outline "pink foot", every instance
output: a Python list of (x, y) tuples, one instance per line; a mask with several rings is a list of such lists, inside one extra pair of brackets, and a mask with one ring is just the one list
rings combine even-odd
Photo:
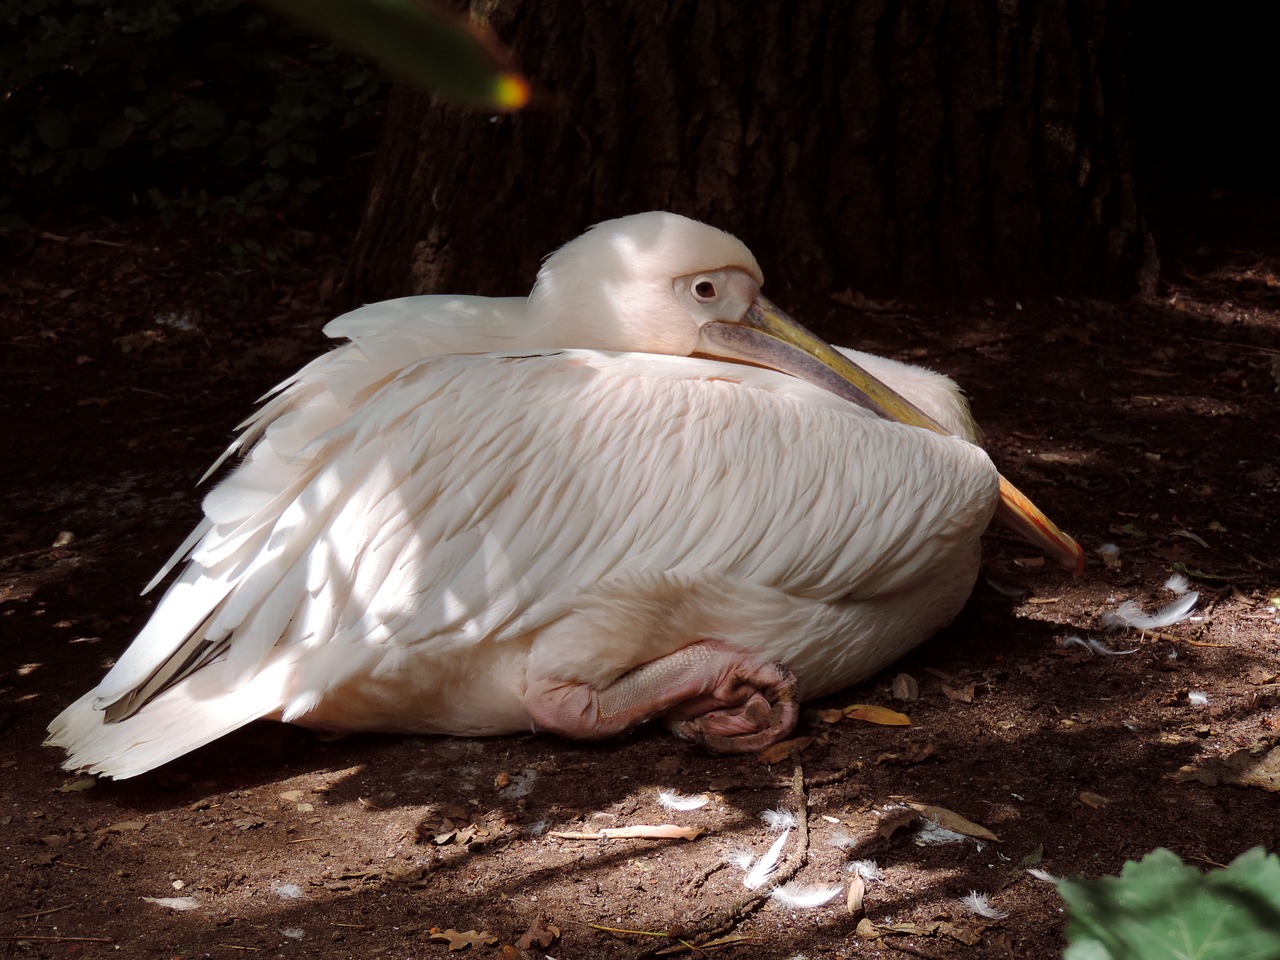
[(699, 743), (714, 753), (739, 753), (760, 750), (788, 736), (798, 720), (799, 706), (795, 699), (796, 677), (779, 663), (762, 663), (721, 641), (708, 640), (696, 643), (633, 669), (600, 690), (583, 683), (548, 677), (530, 677), (524, 701), (537, 727), (573, 738), (598, 739), (622, 733), (643, 722), (662, 716), (676, 736)]
[(795, 699), (796, 677), (778, 662), (771, 665), (780, 675), (780, 680), (771, 691), (776, 699), (770, 700), (761, 691), (751, 691), (747, 702), (700, 709), (684, 703), (667, 713), (667, 726), (679, 739), (697, 742), (715, 754), (743, 754), (766, 748), (785, 738), (795, 727), (800, 715), (800, 706)]

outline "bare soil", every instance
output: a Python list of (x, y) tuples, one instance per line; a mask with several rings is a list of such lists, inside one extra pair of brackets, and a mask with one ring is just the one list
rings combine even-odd
[[(1277, 797), (1263, 788), (1227, 785), (1197, 765), (1280, 739), (1275, 707), (1280, 686), (1280, 419), (1280, 249), (1275, 240), (1276, 198), (1179, 199), (1158, 222), (1167, 278), (1158, 298), (1122, 304), (1059, 300), (940, 309), (866, 302), (850, 291), (793, 310), (832, 337), (950, 373), (967, 388), (1000, 468), (1086, 546), (1090, 567), (1074, 581), (1004, 535), (989, 537), (990, 579), (951, 628), (875, 680), (810, 706), (800, 731), (813, 740), (775, 763), (708, 756), (653, 729), (599, 745), (531, 735), (487, 740), (362, 736), (333, 741), (284, 725), (258, 724), (136, 781), (97, 782), (60, 770), (60, 755), (40, 746), (48, 720), (96, 681), (144, 622), (156, 598), (137, 593), (198, 518), (197, 480), (260, 394), (320, 350), (347, 232), (260, 225), (262, 252), (237, 265), (225, 227), (86, 222), (9, 237), (0, 277), (0, 392), (7, 450), (0, 474), (0, 884), (0, 957), (435, 958), (451, 949), (433, 930), (477, 931), (453, 944), (475, 957), (631, 958), (670, 948), (713, 929), (735, 941), (694, 952), (744, 958), (928, 957), (1053, 958), (1062, 951), (1064, 914), (1054, 887), (1027, 874), (1029, 864), (1060, 874), (1103, 875), (1161, 845), (1198, 864), (1223, 864), (1255, 844), (1280, 849)], [(773, 841), (760, 813), (781, 806), (808, 825), (788, 842), (782, 868), (804, 883), (842, 886), (830, 904), (811, 910), (749, 900), (730, 852), (762, 852)], [(1202, 596), (1194, 617), (1151, 636), (1102, 634), (1100, 615), (1133, 598), (1149, 610), (1173, 599), (1161, 584), (1182, 569)], [(914, 824), (891, 832), (881, 818), (902, 799), (945, 807), (989, 829), (999, 841), (924, 845)], [(664, 822), (703, 828), (698, 839), (570, 839), (554, 835)], [(860, 702), (907, 713), (911, 726), (882, 726), (818, 713)], [(848, 911), (849, 860), (875, 859), (883, 876), (867, 887), (863, 913)], [(711, 797), (690, 813), (662, 809), (659, 790)], [(971, 890), (988, 894), (1005, 919), (977, 917), (960, 902)], [(1062, 642), (1073, 634), (1136, 653), (1107, 657)], [(918, 681), (918, 700), (893, 699), (890, 684), (902, 672)], [(1094, 552), (1108, 542), (1120, 549), (1115, 567)], [(185, 912), (145, 898), (190, 898)]]

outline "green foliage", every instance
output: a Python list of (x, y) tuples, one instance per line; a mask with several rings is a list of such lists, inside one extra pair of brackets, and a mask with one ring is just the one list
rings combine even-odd
[(344, 133), (371, 139), (384, 81), (378, 70), (244, 0), (0, 0), (0, 216), (12, 216), (61, 199), (87, 200), (110, 209), (148, 201), (170, 217), (187, 208), (203, 214), (214, 208), (239, 210), (300, 200), (316, 188)]
[(1058, 890), (1070, 907), (1065, 960), (1280, 960), (1280, 859), (1258, 847), (1241, 855), (1226, 868), (1202, 873), (1165, 849), (1157, 849), (1140, 861), (1125, 864), (1120, 876), (1088, 880), (1073, 878), (1061, 881)]
[(486, 31), (441, 10), (427, 0), (265, 0), (263, 1), (353, 48), (376, 58), (380, 63), (411, 82), (440, 93), (457, 102), (491, 110), (512, 110), (522, 108), (529, 98), (528, 82), (510, 66), (506, 57)]

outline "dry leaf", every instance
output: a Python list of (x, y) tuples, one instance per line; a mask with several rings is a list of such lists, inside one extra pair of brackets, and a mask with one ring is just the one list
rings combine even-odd
[(934, 755), (936, 749), (934, 743), (930, 741), (912, 748), (909, 754), (904, 754), (893, 752), (880, 753), (875, 760), (876, 765), (891, 764), (899, 764), (904, 765), (922, 762)]
[(824, 722), (829, 724), (838, 722), (844, 719), (845, 714), (843, 709), (835, 708), (837, 709), (825, 709), (816, 711), (818, 718)]
[(776, 743), (760, 752), (757, 757), (758, 764), (771, 765), (787, 759), (793, 751), (798, 752), (808, 747), (816, 738), (812, 736), (808, 736), (786, 740)]
[(120, 834), (132, 832), (139, 832), (145, 829), (147, 825), (144, 821), (123, 821), (108, 825), (95, 831), (96, 835), (116, 834)]
[(915, 678), (906, 673), (899, 673), (892, 682), (891, 691), (892, 698), (896, 700), (915, 701), (919, 699), (919, 685)]
[(858, 921), (855, 931), (855, 935), (860, 939), (876, 939), (880, 937), (880, 934), (873, 923), (868, 919), (864, 917)]
[(934, 931), (934, 925), (924, 925), (904, 922), (887, 925), (880, 928), (882, 932), (896, 934), (924, 936), (930, 936)]
[(508, 836), (512, 831), (504, 818), (478, 813), (473, 815), (463, 807), (449, 806), (438, 812), (443, 815), (443, 819), (437, 820), (427, 819), (419, 822), (416, 828), (418, 842), (430, 842), (440, 846), (455, 844), (475, 848)]
[(919, 763), (924, 761), (934, 755), (936, 749), (932, 740), (917, 746), (913, 749), (911, 754), (906, 758), (906, 762), (911, 763)]
[(910, 807), (894, 807), (885, 812), (881, 817), (877, 830), (881, 836), (887, 839), (899, 830), (909, 825), (920, 818), (920, 812)]
[(947, 698), (956, 701), (967, 703), (972, 703), (976, 688), (976, 684), (972, 682), (967, 683), (942, 683), (942, 690)]
[(1108, 805), (1110, 801), (1108, 799), (1090, 791), (1084, 791), (1079, 794), (1078, 798), (1082, 804), (1093, 809), (1101, 809)]
[(938, 921), (934, 924), (935, 932), (952, 938), (970, 946), (974, 945), (981, 940), (981, 934), (973, 928), (945, 921)]
[(57, 788), (58, 792), (65, 793), (84, 791), (93, 788), (97, 783), (97, 778), (90, 776), (85, 776), (69, 782)]
[(1275, 747), (1259, 757), (1251, 750), (1239, 750), (1228, 756), (1224, 764), (1232, 771), (1232, 782), (1241, 786), (1255, 786), (1271, 792), (1280, 792), (1280, 747)]
[(446, 941), (450, 952), (466, 949), (473, 946), (489, 945), (497, 942), (497, 938), (486, 931), (479, 932), (472, 930), (461, 932), (451, 929), (442, 930), (432, 926), (428, 939)]
[(911, 722), (908, 716), (887, 708), (873, 705), (861, 704), (855, 704), (845, 708), (844, 713), (848, 718), (880, 725), (903, 726), (910, 726)]
[(385, 875), (388, 881), (398, 883), (415, 884), (423, 880), (431, 869), (430, 864), (405, 864), (407, 865), (388, 868)]
[(906, 923), (893, 924), (880, 928), (885, 933), (922, 936), (936, 936), (940, 934), (955, 939), (968, 945), (975, 945), (981, 938), (981, 934), (977, 930), (946, 921), (937, 920), (926, 924)]
[(850, 884), (846, 905), (847, 911), (850, 915), (857, 916), (863, 913), (866, 884), (864, 878), (856, 875)]
[(516, 942), (516, 946), (522, 951), (527, 951), (535, 947), (546, 948), (561, 935), (558, 926), (545, 923), (545, 919), (542, 915), (538, 915), (526, 931)]
[(1269, 792), (1280, 792), (1280, 745), (1268, 748), (1266, 744), (1258, 744), (1251, 748), (1244, 748), (1233, 752), (1220, 760), (1209, 760), (1195, 767), (1182, 767), (1175, 776), (1179, 782), (1196, 780), (1211, 786), (1222, 784), (1260, 788)]
[(999, 842), (999, 838), (986, 828), (948, 809), (928, 804), (910, 803), (910, 807), (922, 815), (945, 829), (973, 838), (993, 842)]

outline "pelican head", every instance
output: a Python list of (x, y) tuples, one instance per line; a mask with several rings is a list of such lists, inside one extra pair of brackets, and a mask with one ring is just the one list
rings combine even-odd
[[(693, 355), (772, 368), (816, 384), (883, 418), (946, 434), (950, 432), (901, 395), (788, 316), (760, 293), (764, 277), (752, 252), (735, 237), (710, 226), (669, 212), (648, 212), (600, 223), (547, 258), (528, 299), (529, 321), (537, 327), (558, 332), (555, 340), (581, 348), (687, 356)], [(1084, 551), (1002, 476), (998, 519), (1076, 574), (1083, 570)]]
[(686, 356), (697, 352), (700, 330), (710, 322), (737, 323), (759, 297), (764, 276), (749, 249), (733, 236), (695, 220), (664, 212), (650, 212), (599, 223), (548, 257), (529, 296), (529, 320), (540, 328), (573, 325), (564, 338), (580, 348)]

